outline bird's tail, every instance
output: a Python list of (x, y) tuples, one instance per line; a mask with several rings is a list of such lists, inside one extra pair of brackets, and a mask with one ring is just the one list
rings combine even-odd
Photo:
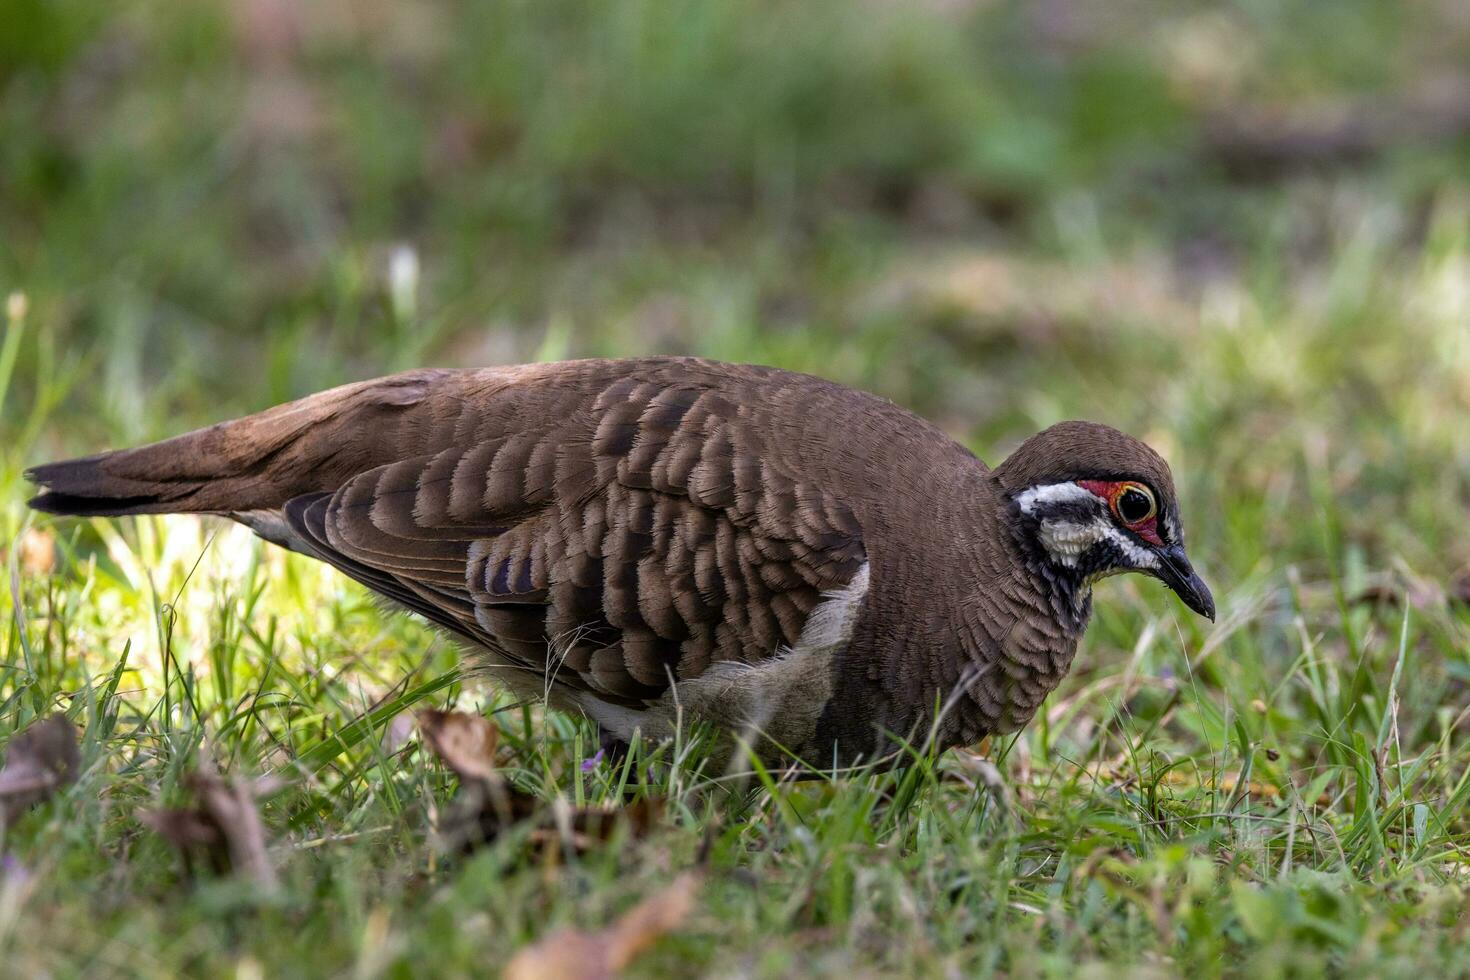
[(204, 428), (153, 444), (37, 466), (26, 472), (26, 478), (43, 490), (29, 502), (31, 507), (52, 514), (90, 516), (166, 513), (226, 513), (281, 508), (292, 496), (334, 488), (353, 474), (377, 466), (398, 449), (396, 436), (405, 433), (408, 413), (426, 399), (433, 382), (452, 372), (421, 370), (332, 389), (252, 415)]

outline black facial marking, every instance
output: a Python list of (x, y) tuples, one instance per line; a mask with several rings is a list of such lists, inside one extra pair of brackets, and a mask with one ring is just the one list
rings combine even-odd
[[(1075, 568), (1057, 563), (1046, 550), (1039, 537), (1043, 520), (1062, 521), (1083, 524), (1095, 521), (1108, 513), (1108, 504), (1100, 498), (1089, 500), (1073, 499), (1054, 501), (1037, 508), (1030, 514), (1024, 513), (1016, 502), (1011, 503), (1011, 529), (1025, 564), (1037, 581), (1045, 585), (1049, 604), (1057, 621), (1069, 632), (1080, 633), (1085, 627), (1091, 614), (1091, 591), (1087, 584), (1087, 579), (1097, 571), (1096, 564), (1104, 560), (1102, 543), (1080, 556)], [(1109, 544), (1105, 550), (1117, 550)]]
[[(1152, 500), (1143, 489), (1127, 488), (1117, 497), (1116, 510), (1103, 498), (1062, 498), (1039, 504), (1028, 515), (1013, 501), (1010, 514), (1012, 532), (1028, 570), (1045, 589), (1048, 602), (1057, 620), (1067, 630), (1080, 633), (1085, 627), (1091, 612), (1092, 585), (1099, 577), (1135, 569), (1130, 559), (1114, 541), (1104, 538), (1076, 557), (1075, 564), (1068, 565), (1049, 554), (1041, 540), (1041, 528), (1044, 521), (1066, 522), (1084, 525), (1100, 520), (1115, 524), (1119, 521), (1125, 524), (1147, 519), (1152, 514), (1158, 518), (1158, 534), (1168, 539), (1163, 505)], [(1130, 529), (1123, 527), (1120, 532), (1137, 537)], [(1139, 546), (1150, 547), (1149, 543), (1139, 538)]]

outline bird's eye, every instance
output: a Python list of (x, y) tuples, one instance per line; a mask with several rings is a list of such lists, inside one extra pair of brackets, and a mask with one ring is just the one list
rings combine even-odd
[(1146, 487), (1140, 484), (1126, 484), (1114, 498), (1113, 503), (1114, 512), (1127, 525), (1134, 525), (1144, 522), (1156, 514), (1156, 503), (1152, 492)]

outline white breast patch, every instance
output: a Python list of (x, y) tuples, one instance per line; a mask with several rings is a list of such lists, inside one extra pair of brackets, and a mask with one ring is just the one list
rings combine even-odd
[(734, 732), (763, 733), (773, 742), (797, 752), (809, 740), (832, 693), (832, 658), (849, 643), (870, 584), (869, 566), (865, 562), (846, 586), (824, 593), (822, 601), (811, 611), (796, 644), (765, 661), (752, 664), (727, 661), (713, 664), (698, 677), (677, 682), (658, 702), (643, 711), (608, 704), (591, 694), (576, 694), (576, 700), (599, 725), (626, 741), (640, 728), (645, 738), (664, 739), (673, 735), (680, 710)]
[(1153, 552), (1138, 545), (1103, 516), (1089, 523), (1048, 519), (1041, 522), (1039, 533), (1040, 541), (1052, 559), (1069, 568), (1076, 567), (1079, 557), (1101, 541), (1108, 540), (1115, 544), (1133, 569), (1148, 569), (1158, 566), (1158, 558)]
[(1112, 530), (1108, 523), (1101, 519), (1086, 523), (1052, 519), (1041, 521), (1039, 536), (1042, 545), (1053, 560), (1067, 567), (1076, 567), (1079, 557), (1108, 536), (1108, 532)]

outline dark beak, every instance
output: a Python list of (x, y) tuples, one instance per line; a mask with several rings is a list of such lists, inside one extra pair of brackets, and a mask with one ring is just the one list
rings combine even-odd
[(1213, 597), (1208, 587), (1194, 571), (1182, 545), (1172, 545), (1155, 551), (1160, 559), (1160, 566), (1153, 572), (1162, 582), (1175, 592), (1188, 608), (1214, 622), (1216, 612)]

